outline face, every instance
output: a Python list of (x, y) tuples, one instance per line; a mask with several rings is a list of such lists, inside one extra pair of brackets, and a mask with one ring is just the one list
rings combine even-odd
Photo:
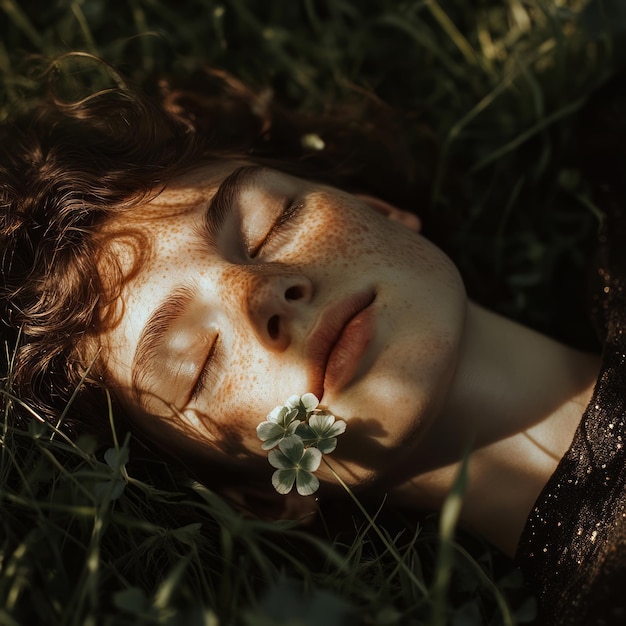
[[(314, 392), (331, 411), (349, 424), (332, 458), (348, 480), (358, 481), (378, 477), (405, 453), (412, 451), (446, 396), (455, 367), (465, 312), (465, 293), (457, 271), (445, 255), (416, 232), (388, 217), (385, 205), (261, 167), (233, 162), (204, 166), (178, 180), (152, 200), (107, 227), (109, 251), (128, 272), (116, 306), (118, 323), (102, 336), (102, 354), (110, 384), (139, 427), (159, 445), (181, 456), (239, 462), (266, 457), (254, 430), (270, 410), (294, 394)], [(140, 233), (144, 254), (138, 267), (128, 240), (131, 232)]]

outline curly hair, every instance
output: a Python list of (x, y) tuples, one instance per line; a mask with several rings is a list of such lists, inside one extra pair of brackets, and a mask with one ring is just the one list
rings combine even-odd
[[(208, 69), (184, 80), (160, 77), (140, 90), (119, 79), (117, 86), (74, 101), (59, 99), (53, 86), (35, 110), (0, 124), (0, 312), (8, 359), (6, 373), (20, 423), (34, 415), (58, 425), (59, 417), (67, 411), (62, 427), (71, 433), (85, 432), (104, 433), (103, 383), (94, 360), (98, 336), (112, 321), (106, 311), (120, 280), (114, 275), (101, 276), (97, 268), (103, 224), (162, 190), (173, 178), (203, 162), (242, 156), (298, 175), (383, 196), (401, 205), (403, 198), (426, 198), (429, 177), (409, 155), (408, 144), (395, 122), (381, 106), (371, 107), (372, 98), (364, 109), (377, 110), (375, 119), (353, 108), (332, 115), (292, 114), (273, 104), (268, 91), (254, 91), (227, 74)], [(303, 138), (312, 135), (323, 140), (323, 149), (312, 149)]]

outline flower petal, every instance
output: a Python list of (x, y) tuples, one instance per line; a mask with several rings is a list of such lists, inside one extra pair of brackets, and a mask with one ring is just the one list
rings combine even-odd
[(300, 396), (296, 395), (291, 395), (287, 400), (285, 404), (288, 408), (297, 408), (300, 403)]
[(299, 417), (298, 410), (294, 408), (288, 409), (285, 407), (286, 411), (285, 414), (279, 417), (278, 423), (283, 425), (284, 427), (288, 427), (292, 422), (299, 421), (298, 418)]
[(300, 398), (300, 402), (304, 407), (308, 413), (312, 412), (319, 404), (318, 398), (312, 393), (306, 393)]
[(328, 454), (334, 451), (337, 445), (337, 439), (333, 437), (331, 438), (325, 438), (320, 440), (317, 444), (317, 449), (323, 454)]
[(286, 411), (286, 408), (283, 406), (277, 406), (267, 415), (266, 419), (267, 421), (276, 423), (281, 412)]
[(328, 431), (327, 434), (328, 437), (335, 437), (345, 432), (347, 424), (344, 420), (337, 420)]
[(297, 476), (297, 470), (293, 469), (280, 469), (272, 474), (272, 483), (277, 492), (284, 495), (290, 493)]
[(265, 450), (269, 450), (276, 446), (284, 437), (293, 432), (295, 428), (284, 429), (280, 425), (267, 421), (257, 425), (257, 435), (263, 443), (261, 447)]
[(279, 444), (280, 451), (295, 465), (298, 465), (303, 457), (304, 451), (304, 445), (301, 438), (296, 435), (290, 435), (282, 440)]
[(261, 446), (263, 450), (270, 450), (276, 446), (284, 437), (284, 433), (279, 433), (263, 442)]
[(269, 452), (268, 456), (268, 460), (271, 465), (275, 468), (280, 469), (294, 469), (294, 463), (279, 450), (274, 449)]
[(282, 434), (283, 430), (277, 424), (268, 421), (264, 421), (259, 424), (256, 429), (257, 435), (261, 441), (265, 441), (273, 437), (277, 434)]
[(317, 440), (317, 436), (315, 432), (305, 423), (300, 422), (295, 430), (295, 434), (302, 438), (303, 440), (308, 441), (313, 441)]
[(316, 492), (319, 487), (319, 480), (312, 474), (310, 472), (301, 470), (297, 473), (296, 480), (296, 487), (299, 494), (303, 496), (307, 496)]
[(307, 449), (304, 453), (299, 463), (299, 467), (304, 470), (311, 472), (316, 471), (321, 463), (322, 453), (318, 448), (312, 448)]
[(319, 436), (325, 436), (328, 429), (332, 426), (335, 421), (335, 417), (332, 414), (320, 412), (313, 415), (309, 418), (309, 425), (314, 432)]

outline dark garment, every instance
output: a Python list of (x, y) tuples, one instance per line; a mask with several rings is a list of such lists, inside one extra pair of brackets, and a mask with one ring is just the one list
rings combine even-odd
[(584, 148), (597, 157), (600, 145), (602, 158), (589, 161), (588, 172), (596, 191), (596, 201), (607, 214), (600, 243), (593, 298), (594, 318), (604, 344), (601, 372), (591, 401), (583, 416), (570, 448), (540, 495), (522, 533), (516, 558), (529, 584), (538, 594), (544, 624), (597, 626), (601, 624), (626, 625), (626, 275), (626, 220), (622, 209), (626, 206), (626, 189), (618, 177), (623, 170), (626, 149), (626, 100), (626, 82), (623, 78), (608, 98), (606, 92), (595, 99), (587, 113)]
[(611, 328), (611, 338), (606, 347), (602, 372), (591, 403), (585, 413), (570, 448), (538, 499), (525, 527), (518, 548), (517, 560), (532, 588), (538, 592), (546, 624), (580, 625), (605, 624), (626, 624), (626, 330), (621, 325)]

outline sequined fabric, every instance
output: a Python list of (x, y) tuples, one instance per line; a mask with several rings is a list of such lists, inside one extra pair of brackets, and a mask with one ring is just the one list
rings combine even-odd
[(593, 295), (594, 320), (604, 341), (602, 368), (592, 399), (584, 414), (571, 446), (537, 500), (520, 539), (516, 558), (529, 584), (539, 596), (543, 624), (566, 626), (626, 625), (626, 240), (626, 186), (618, 178), (626, 178), (626, 79), (606, 99), (597, 99), (590, 107), (587, 143), (598, 156), (598, 143), (604, 147), (601, 158), (589, 164), (589, 175), (596, 188), (596, 201), (607, 214), (600, 243)]
[(626, 624), (626, 392), (626, 342), (620, 328), (619, 339), (608, 346), (603, 369), (594, 397), (583, 418), (570, 448), (540, 496), (528, 520), (518, 547), (517, 559), (527, 580), (538, 593), (545, 623), (563, 625)]

